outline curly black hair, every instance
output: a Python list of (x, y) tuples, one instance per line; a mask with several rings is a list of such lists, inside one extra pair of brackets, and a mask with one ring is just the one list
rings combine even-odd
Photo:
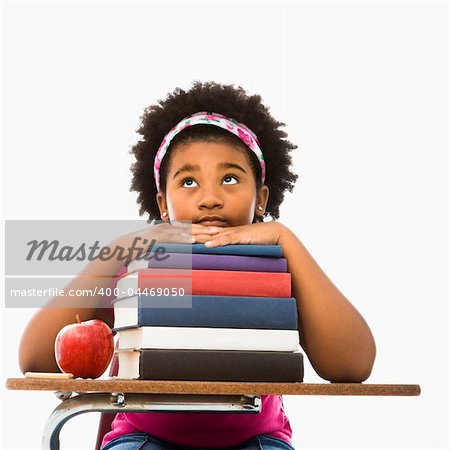
[[(199, 111), (215, 112), (234, 119), (246, 125), (256, 134), (266, 163), (266, 176), (265, 183), (269, 188), (269, 197), (265, 213), (275, 219), (279, 218), (279, 207), (283, 200), (285, 191), (292, 191), (298, 176), (289, 170), (292, 164), (290, 152), (298, 147), (285, 139), (288, 133), (279, 129), (286, 124), (277, 121), (272, 117), (267, 107), (263, 104), (259, 95), (249, 95), (241, 86), (227, 85), (211, 82), (194, 81), (191, 89), (187, 91), (177, 88), (164, 99), (144, 110), (138, 131), (143, 137), (129, 151), (137, 158), (131, 167), (133, 176), (130, 190), (139, 192), (137, 201), (140, 206), (139, 214), (149, 213), (149, 219), (161, 219), (160, 213), (156, 199), (157, 190), (153, 166), (156, 153), (164, 137), (170, 129), (184, 118)], [(254, 171), (258, 190), (261, 186), (261, 168), (256, 156), (243, 143), (239, 138), (226, 130), (208, 125), (195, 125), (180, 132), (172, 141), (160, 169), (160, 190), (165, 194), (167, 175), (173, 153), (173, 148), (195, 141), (218, 142), (226, 143), (246, 149), (246, 154)], [(254, 221), (261, 221), (264, 219), (255, 217)]]

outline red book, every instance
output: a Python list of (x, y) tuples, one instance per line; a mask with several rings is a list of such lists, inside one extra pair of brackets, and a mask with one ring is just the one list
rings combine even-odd
[[(230, 296), (268, 297), (287, 298), (291, 297), (291, 273), (259, 272), (211, 270), (153, 269), (149, 268), (126, 274), (117, 281), (117, 289), (116, 294), (117, 298), (128, 297), (134, 295), (179, 295), (172, 292), (160, 292), (156, 289), (168, 290), (173, 288), (177, 289), (183, 287), (185, 290), (184, 295), (207, 295)], [(142, 292), (153, 288), (156, 292)], [(192, 292), (189, 291), (192, 286)]]

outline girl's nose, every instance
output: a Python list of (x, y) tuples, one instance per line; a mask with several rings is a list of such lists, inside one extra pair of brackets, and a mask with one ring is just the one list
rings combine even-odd
[(205, 188), (202, 193), (198, 205), (200, 209), (208, 209), (222, 207), (223, 205), (223, 200), (217, 189), (211, 188)]

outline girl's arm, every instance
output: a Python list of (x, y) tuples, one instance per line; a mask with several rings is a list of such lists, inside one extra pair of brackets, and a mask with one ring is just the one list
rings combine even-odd
[(300, 342), (315, 370), (322, 378), (336, 382), (361, 382), (368, 378), (373, 366), (376, 350), (372, 334), (365, 320), (325, 274), (293, 232), (277, 221), (272, 221), (225, 228), (217, 227), (212, 235), (202, 234), (196, 235), (196, 242), (204, 242), (207, 247), (235, 244), (278, 244), (282, 246), (284, 256), (287, 260), (292, 279), (293, 296), (296, 297), (298, 309)]
[[(34, 315), (23, 333), (19, 349), (19, 365), (23, 374), (28, 371), (47, 372), (60, 372), (55, 359), (54, 350), (54, 344), (57, 333), (67, 324), (76, 322), (75, 315), (79, 315), (81, 321), (97, 318), (104, 321), (111, 327), (113, 317), (107, 310), (100, 308), (102, 297), (84, 297), (80, 296), (71, 298), (57, 297), (53, 298), (48, 304)], [(123, 263), (116, 260), (103, 261), (95, 260), (88, 264), (81, 274), (71, 282), (65, 288), (66, 292), (70, 289), (85, 289), (106, 288), (111, 285), (112, 276), (105, 278), (104, 274), (116, 274)], [(72, 306), (76, 301), (81, 306), (68, 308), (63, 306), (69, 302)], [(95, 275), (104, 275), (96, 279)], [(99, 310), (92, 305), (99, 305)]]
[[(113, 323), (113, 316), (111, 310), (105, 309), (104, 299), (101, 295), (95, 297), (71, 297), (67, 300), (63, 297), (55, 297), (43, 308), (34, 315), (23, 333), (19, 349), (19, 366), (23, 374), (28, 371), (49, 372), (59, 372), (54, 353), (54, 343), (57, 334), (65, 325), (76, 322), (76, 313), (83, 322), (94, 318), (102, 320), (112, 327)], [(65, 287), (66, 292), (70, 289), (84, 289), (107, 288), (111, 286), (111, 280), (125, 262), (113, 258), (109, 260), (101, 260), (97, 259), (90, 262), (78, 276)], [(186, 238), (179, 237), (183, 231), (191, 232), (190, 226), (175, 226), (168, 224), (158, 224), (122, 237), (118, 239), (109, 246), (113, 248), (117, 245), (129, 250), (135, 238), (147, 239), (150, 243), (153, 239), (157, 242), (178, 242), (191, 241), (190, 235)], [(67, 308), (68, 300), (72, 306), (76, 300), (79, 306)], [(130, 258), (137, 255), (131, 253)]]
[(315, 261), (294, 233), (282, 225), (278, 242), (282, 247), (284, 256), (288, 262), (288, 269), (292, 277), (293, 296), (296, 298), (298, 307), (300, 343), (317, 373), (324, 379), (335, 382), (362, 382), (368, 378), (373, 367), (376, 351), (374, 339), (368, 325), (358, 311), (336, 287)]

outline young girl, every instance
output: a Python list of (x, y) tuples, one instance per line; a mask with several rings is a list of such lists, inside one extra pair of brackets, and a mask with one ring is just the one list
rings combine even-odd
[[(279, 208), (286, 190), (292, 191), (297, 176), (290, 171), (291, 161), (290, 152), (297, 147), (286, 140), (286, 133), (279, 128), (285, 125), (276, 121), (257, 95), (250, 96), (239, 86), (195, 82), (189, 92), (177, 89), (165, 99), (145, 110), (139, 131), (143, 137), (132, 149), (134, 157), (132, 188), (139, 193), (140, 214), (148, 214), (151, 219), (163, 219), (163, 223), (149, 227), (146, 237), (161, 242), (176, 241), (179, 229), (176, 223), (192, 220), (192, 243), (204, 243), (209, 247), (232, 244), (281, 244), (292, 278), (292, 290), (298, 306), (300, 344), (320, 377), (333, 382), (362, 382), (370, 375), (375, 357), (375, 343), (369, 328), (359, 313), (323, 272), (292, 230), (274, 219), (279, 219)], [(172, 449), (184, 448), (291, 449), (292, 431), (280, 396), (262, 395), (262, 411), (258, 415), (170, 413), (118, 413), (112, 425), (112, 431), (105, 436), (102, 450)], [(58, 371), (53, 348), (56, 333), (78, 313), (81, 320), (102, 319), (112, 326), (111, 309), (84, 307), (80, 297), (80, 308), (46, 308), (38, 312), (26, 329), (20, 346), (20, 365), (22, 371)], [(82, 274), (117, 273), (122, 263), (116, 261), (92, 261)], [(67, 288), (106, 287), (111, 280), (78, 277)], [(131, 234), (118, 239), (116, 243), (127, 249), (135, 236)], [(269, 214), (274, 220), (267, 222), (262, 221)]]

